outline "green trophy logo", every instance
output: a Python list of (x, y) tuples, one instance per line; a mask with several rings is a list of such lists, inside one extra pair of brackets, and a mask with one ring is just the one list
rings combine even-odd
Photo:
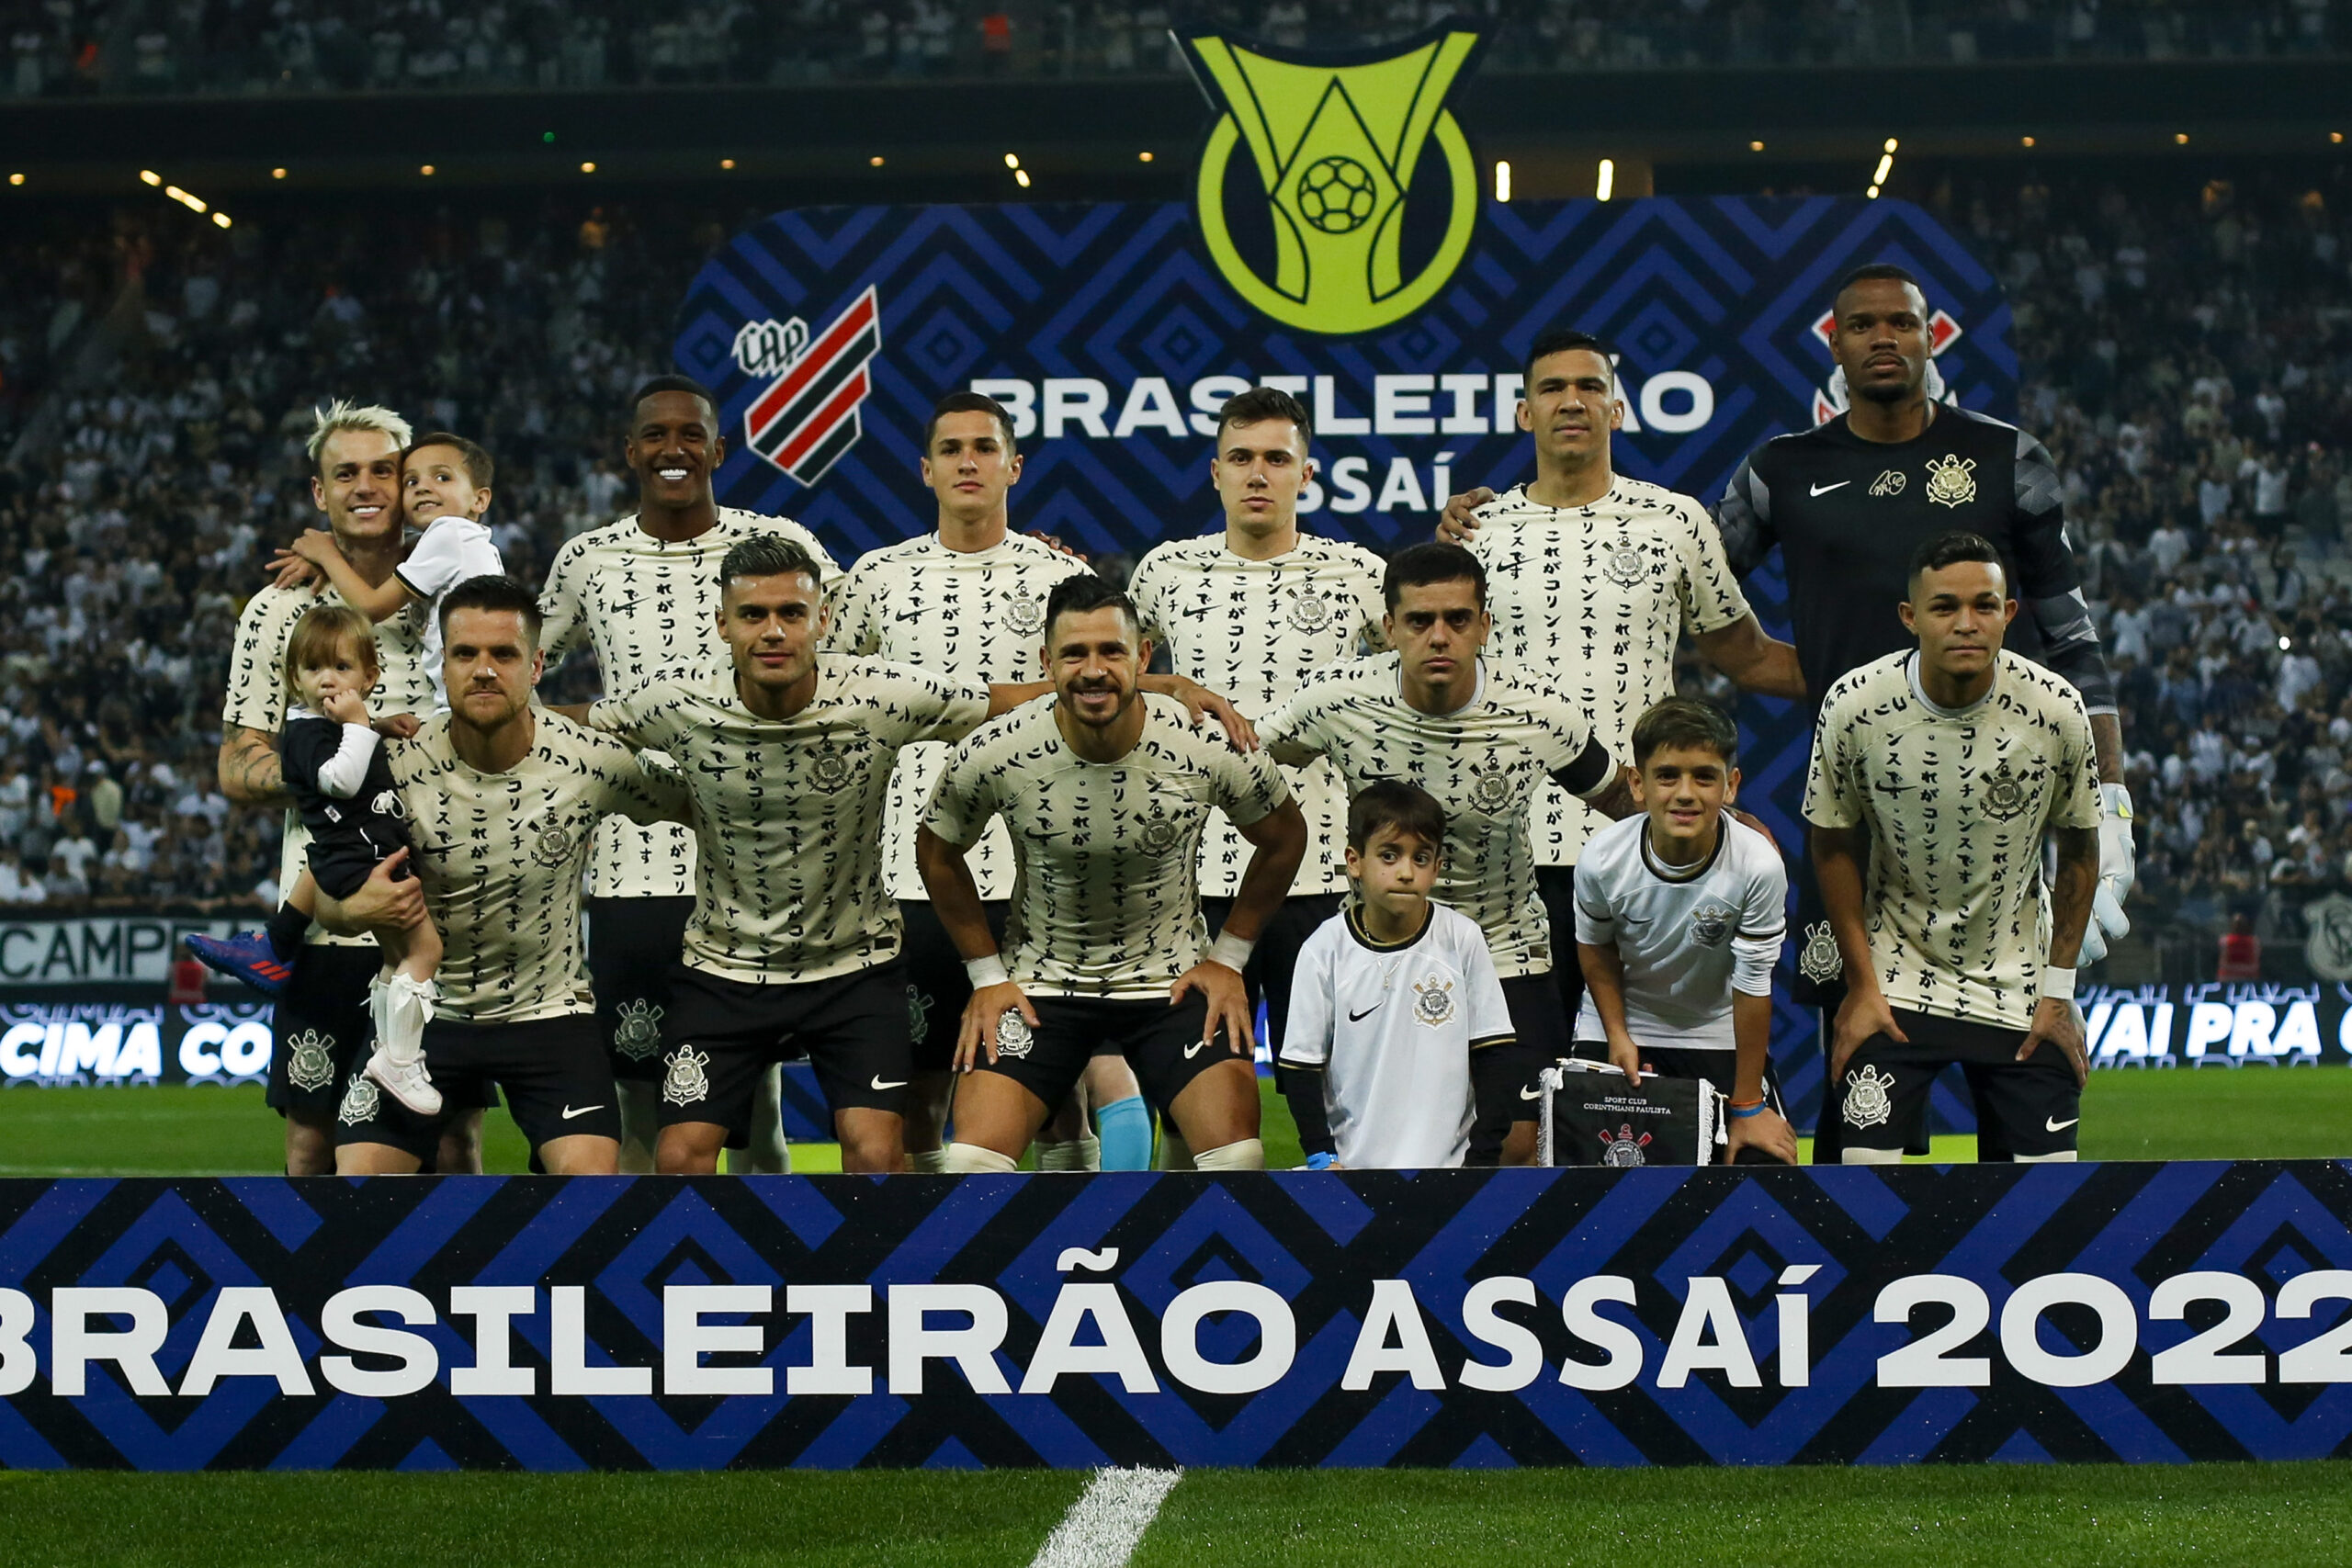
[[(1441, 28), (1383, 58), (1322, 61), (1245, 46), (1219, 33), (1184, 38), (1203, 89), (1223, 114), (1212, 130), (1197, 178), (1195, 214), (1211, 255), (1225, 278), (1257, 310), (1287, 326), (1323, 334), (1356, 333), (1385, 327), (1419, 309), (1447, 282), (1466, 254), (1478, 215), (1478, 175), (1466, 139), (1443, 100), (1481, 41), (1476, 32)], [(1428, 265), (1409, 280), (1402, 276), (1401, 241), (1414, 172), (1431, 136), (1443, 156), (1451, 207), (1443, 234)], [(1228, 164), (1242, 142), (1253, 160), (1272, 216), (1276, 264), (1272, 278), (1261, 276), (1239, 253), (1225, 211)]]

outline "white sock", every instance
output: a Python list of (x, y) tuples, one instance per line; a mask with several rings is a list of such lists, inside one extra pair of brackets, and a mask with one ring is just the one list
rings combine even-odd
[(1859, 1148), (1849, 1145), (1841, 1149), (1840, 1159), (1843, 1164), (1863, 1166), (1885, 1166), (1899, 1165), (1904, 1157), (1900, 1149), (1879, 1149)]
[(378, 1043), (391, 1060), (403, 1065), (422, 1059), (422, 1033), (432, 1014), (432, 1003), (438, 994), (436, 986), (431, 981), (418, 981), (397, 972), (381, 983), (381, 1016)]
[(944, 1148), (909, 1151), (910, 1172), (922, 1174), (946, 1174), (949, 1168), (947, 1149)]
[(1203, 1171), (1261, 1171), (1266, 1168), (1262, 1141), (1253, 1137), (1228, 1144), (1214, 1149), (1195, 1151), (1192, 1156), (1194, 1168)]
[(2078, 1161), (2078, 1151), (2067, 1150), (2035, 1156), (2013, 1156), (2013, 1163), (2073, 1163)]
[(1102, 1146), (1099, 1139), (1093, 1133), (1088, 1133), (1077, 1140), (1078, 1162), (1076, 1168), (1089, 1172), (1100, 1172), (1102, 1168)]
[(1101, 1147), (1099, 1140), (1091, 1133), (1078, 1139), (1068, 1141), (1038, 1141), (1035, 1145), (1037, 1156), (1036, 1169), (1042, 1172), (1099, 1171), (1101, 1168)]
[(1017, 1172), (1018, 1164), (1015, 1159), (982, 1146), (957, 1142), (949, 1144), (944, 1153), (946, 1172), (953, 1174), (1009, 1174)]

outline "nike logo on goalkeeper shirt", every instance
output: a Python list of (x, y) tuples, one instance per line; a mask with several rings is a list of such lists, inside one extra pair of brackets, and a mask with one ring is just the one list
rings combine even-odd
[(1826, 485), (1814, 484), (1810, 486), (1809, 495), (1816, 497), (1854, 482), (1850, 479), (1838, 481)]

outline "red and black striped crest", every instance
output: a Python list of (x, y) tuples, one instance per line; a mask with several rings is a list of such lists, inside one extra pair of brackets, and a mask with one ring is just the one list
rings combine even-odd
[(744, 417), (745, 435), (753, 451), (804, 486), (811, 486), (858, 440), (863, 431), (858, 412), (871, 387), (867, 365), (881, 346), (878, 296), (870, 285), (851, 307), (818, 334), (752, 401)]

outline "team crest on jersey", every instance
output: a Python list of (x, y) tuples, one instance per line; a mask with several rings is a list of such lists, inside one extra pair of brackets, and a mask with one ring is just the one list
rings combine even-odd
[(1164, 855), (1175, 848), (1182, 832), (1176, 821), (1165, 815), (1155, 803), (1150, 813), (1138, 828), (1137, 844), (1145, 852), (1154, 855)]
[(661, 1044), (661, 1022), (664, 1010), (644, 998), (633, 998), (621, 1004), (616, 1010), (613, 1041), (615, 1051), (630, 1061), (643, 1061), (658, 1054)]
[(871, 284), (839, 317), (814, 333), (801, 319), (747, 321), (736, 334), (731, 354), (742, 375), (767, 382), (752, 389), (742, 425), (749, 445), (760, 457), (801, 484), (811, 487), (863, 434), (859, 410), (872, 388), (868, 366), (881, 347), (878, 295)]
[(910, 1037), (919, 1042), (927, 1036), (929, 1015), (933, 1005), (933, 998), (910, 983), (906, 987)]
[(1498, 761), (1489, 767), (1475, 773), (1471, 782), (1470, 793), (1473, 803), (1478, 809), (1491, 814), (1508, 810), (1518, 797), (1519, 790), (1514, 772), (1508, 762)]
[(1629, 1123), (1622, 1123), (1619, 1131), (1613, 1135), (1605, 1129), (1599, 1130), (1599, 1137), (1603, 1146), (1601, 1163), (1605, 1167), (1625, 1168), (1644, 1167), (1646, 1163), (1645, 1147), (1652, 1139), (1652, 1134), (1646, 1133), (1636, 1134)]
[(1296, 592), (1291, 600), (1287, 613), (1290, 624), (1296, 631), (1310, 634), (1319, 631), (1330, 622), (1334, 612), (1331, 603), (1309, 584)]
[(1931, 502), (1956, 508), (1973, 501), (1977, 494), (1978, 485), (1972, 473), (1976, 464), (1973, 459), (1962, 459), (1949, 453), (1940, 463), (1931, 460), (1928, 464), (1928, 498)]
[(1417, 1021), (1431, 1027), (1442, 1026), (1453, 1018), (1456, 1006), (1451, 994), (1454, 983), (1433, 970), (1426, 979), (1414, 985), (1416, 994), (1414, 1015)]
[(1875, 497), (1892, 497), (1901, 495), (1907, 484), (1907, 475), (1902, 470), (1890, 468), (1882, 472), (1870, 487), (1869, 494)]
[(1882, 1073), (1868, 1065), (1848, 1076), (1844, 1091), (1842, 1119), (1849, 1126), (1860, 1129), (1883, 1124), (1891, 1119), (1893, 1108), (1890, 1092), (1898, 1082), (1891, 1073)]
[(337, 1112), (338, 1119), (344, 1125), (357, 1126), (372, 1122), (377, 1116), (380, 1104), (380, 1092), (376, 1083), (362, 1070), (355, 1070), (347, 1085)]
[(1009, 1008), (1000, 1016), (997, 1026), (997, 1050), (999, 1057), (1023, 1058), (1032, 1053), (1035, 1043), (1034, 1030), (1016, 1008)]
[(2030, 806), (2025, 783), (2011, 770), (2008, 760), (2004, 757), (1985, 781), (1981, 795), (1981, 807), (1985, 816), (1998, 821), (2008, 821), (2024, 814)]
[(1006, 595), (1002, 603), (1003, 623), (1009, 630), (1023, 636), (1035, 635), (1042, 631), (1045, 625), (1045, 600), (1018, 591)]
[(670, 1056), (662, 1091), (663, 1101), (684, 1106), (707, 1098), (710, 1087), (707, 1072), (710, 1058), (707, 1054), (695, 1051), (691, 1045), (683, 1045)]
[(808, 758), (808, 774), (810, 781), (817, 788), (831, 793), (840, 790), (851, 782), (854, 770), (848, 753), (830, 739), (821, 745)]
[(1619, 586), (1631, 589), (1641, 583), (1649, 575), (1650, 562), (1646, 552), (1632, 541), (1623, 541), (1605, 547), (1602, 574)]
[(1722, 945), (1729, 931), (1731, 911), (1721, 904), (1711, 902), (1695, 912), (1690, 920), (1692, 938), (1702, 946), (1713, 948)]
[(313, 1091), (331, 1084), (334, 1071), (333, 1058), (334, 1039), (314, 1030), (307, 1030), (285, 1041), (288, 1051), (288, 1079), (295, 1088), (307, 1091)]
[(530, 852), (534, 861), (542, 867), (554, 868), (561, 866), (573, 851), (574, 841), (571, 834), (560, 824), (549, 824), (533, 835)]
[(1797, 965), (1802, 976), (1817, 985), (1826, 984), (1838, 978), (1842, 972), (1842, 961), (1828, 921), (1815, 921), (1806, 928), (1804, 943), (1798, 955)]

